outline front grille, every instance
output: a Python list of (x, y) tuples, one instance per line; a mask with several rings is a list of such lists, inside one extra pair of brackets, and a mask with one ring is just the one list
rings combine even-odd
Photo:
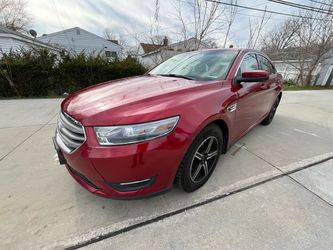
[(68, 115), (62, 112), (60, 112), (57, 128), (57, 137), (58, 135), (57, 142), (60, 139), (61, 142), (59, 146), (68, 153), (72, 152), (76, 149), (85, 141), (85, 137), (84, 128), (80, 123)]

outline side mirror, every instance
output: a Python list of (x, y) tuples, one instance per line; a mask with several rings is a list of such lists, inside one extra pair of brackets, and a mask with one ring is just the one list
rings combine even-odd
[(269, 74), (267, 71), (263, 70), (255, 70), (251, 71), (243, 72), (241, 77), (235, 77), (236, 83), (247, 82), (260, 82), (267, 81), (269, 78)]

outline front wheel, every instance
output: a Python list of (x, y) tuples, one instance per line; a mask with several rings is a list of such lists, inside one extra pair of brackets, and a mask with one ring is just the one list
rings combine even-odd
[(272, 122), (276, 112), (278, 106), (280, 101), (280, 99), (278, 96), (274, 103), (270, 111), (266, 117), (261, 123), (263, 125), (268, 125)]
[(176, 182), (184, 191), (188, 192), (192, 192), (199, 188), (206, 183), (215, 168), (221, 153), (222, 146), (223, 142), (223, 137), (222, 132), (218, 126), (214, 124), (212, 124), (203, 129), (193, 142), (186, 154), (178, 170), (176, 177)]

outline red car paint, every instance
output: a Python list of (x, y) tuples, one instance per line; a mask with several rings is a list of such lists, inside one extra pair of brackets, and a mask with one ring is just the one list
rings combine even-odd
[[(254, 82), (236, 85), (233, 82), (241, 60), (246, 53), (261, 53), (257, 51), (231, 49), (238, 52), (225, 80), (213, 81), (195, 81), (172, 77), (154, 76), (141, 76), (111, 81), (90, 87), (75, 93), (64, 100), (61, 106), (62, 111), (78, 121), (84, 126), (86, 138), (85, 142), (72, 153), (62, 152), (66, 161), (66, 165), (72, 175), (84, 188), (93, 193), (107, 197), (116, 198), (129, 198), (146, 196), (170, 189), (172, 187), (177, 170), (184, 156), (192, 141), (201, 130), (210, 123), (215, 122), (222, 126), (227, 139), (224, 151), (228, 148), (247, 132), (264, 119), (277, 97), (281, 92), (281, 76), (277, 74), (271, 74), (266, 82)], [(113, 146), (99, 146), (93, 127), (134, 124), (158, 120), (178, 115), (181, 116), (174, 131), (166, 136), (136, 144)], [(152, 177), (156, 178), (151, 186), (139, 190), (122, 192), (112, 188), (108, 183), (130, 182)], [(228, 113), (228, 107), (237, 103), (237, 111)], [(93, 185), (83, 179), (81, 175), (86, 177)]]

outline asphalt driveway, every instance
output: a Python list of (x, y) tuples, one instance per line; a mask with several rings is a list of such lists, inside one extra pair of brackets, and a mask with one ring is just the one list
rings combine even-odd
[(89, 248), (138, 248), (145, 249), (149, 247), (165, 249), (222, 248), (310, 248), (329, 249), (333, 244), (333, 161), (329, 159), (333, 158), (333, 91), (309, 91), (285, 92), (274, 122), (269, 126), (258, 126), (233, 146), (226, 155), (222, 156), (212, 177), (204, 187), (190, 195), (175, 188), (167, 194), (148, 199), (131, 201), (118, 201), (95, 196), (83, 189), (71, 178), (66, 169), (58, 164), (52, 141), (61, 100), (57, 99), (5, 100), (0, 102), (0, 178), (1, 182), (0, 205), (0, 248), (20, 249), (25, 248), (60, 248), (85, 246)]

